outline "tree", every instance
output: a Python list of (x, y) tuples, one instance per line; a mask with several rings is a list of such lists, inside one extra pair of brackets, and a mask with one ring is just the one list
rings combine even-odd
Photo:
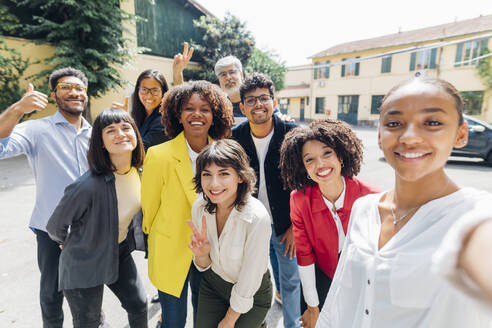
[[(22, 13), (23, 17), (17, 17), (21, 23), (17, 24), (10, 16), (8, 21), (2, 21), (2, 33), (6, 33), (9, 29), (18, 36), (26, 37), (40, 43), (49, 43), (54, 46), (55, 51), (53, 56), (43, 61), (51, 67), (38, 73), (34, 77), (45, 81), (53, 69), (69, 66), (82, 70), (86, 75), (89, 81), (88, 95), (92, 97), (101, 97), (106, 91), (122, 85), (125, 81), (121, 80), (118, 68), (129, 62), (138, 50), (132, 47), (128, 38), (124, 37), (122, 33), (127, 32), (124, 26), (124, 22), (135, 21), (136, 17), (120, 9), (120, 0), (99, 1), (85, 0), (70, 1), (64, 0), (25, 0), (19, 1), (7, 0), (5, 6), (10, 6), (13, 12)], [(30, 13), (26, 19), (26, 12)], [(11, 6), (15, 2), (15, 7)]]
[(201, 16), (199, 20), (194, 20), (194, 25), (203, 35), (203, 39), (200, 45), (192, 40), (191, 43), (195, 50), (193, 59), (201, 63), (202, 70), (185, 70), (184, 74), (186, 79), (203, 79), (215, 83), (219, 83), (214, 73), (214, 67), (216, 62), (221, 58), (230, 55), (236, 56), (245, 67), (253, 53), (255, 42), (254, 38), (251, 32), (246, 29), (246, 24), (242, 22), (236, 17), (227, 12), (223, 21), (215, 17), (207, 16)]
[(263, 50), (255, 49), (251, 57), (245, 70), (246, 73), (250, 73), (255, 72), (264, 73), (270, 76), (275, 85), (275, 89), (278, 91), (285, 87), (285, 74), (287, 71), (287, 67), (285, 66), (285, 62), (281, 61), (278, 55), (274, 51), (270, 50)]
[(22, 78), (25, 71), (29, 65), (29, 60), (23, 59), (18, 51), (12, 48), (8, 47), (4, 41), (0, 39), (0, 113), (10, 106), (12, 104), (18, 101), (23, 95), (25, 91), (20, 89), (19, 82)]

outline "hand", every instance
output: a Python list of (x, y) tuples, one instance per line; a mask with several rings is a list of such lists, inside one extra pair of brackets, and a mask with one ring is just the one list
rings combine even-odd
[(188, 43), (184, 42), (183, 54), (179, 53), (178, 54), (174, 56), (173, 66), (173, 70), (174, 74), (181, 74), (187, 65), (191, 58), (194, 50), (192, 46), (188, 51)]
[(48, 96), (40, 92), (34, 90), (34, 87), (30, 82), (26, 91), (26, 92), (20, 100), (13, 105), (13, 109), (22, 114), (24, 114), (45, 109), (48, 103)]
[(111, 106), (111, 107), (116, 108), (122, 109), (128, 112), (128, 110), (129, 96), (126, 96), (123, 104), (117, 102), (113, 102)]
[(207, 237), (207, 231), (206, 220), (205, 216), (202, 216), (202, 228), (200, 233), (192, 221), (188, 220), (187, 221), (189, 225), (193, 232), (191, 236), (191, 243), (188, 245), (196, 257), (207, 256), (210, 252), (211, 247)]
[(60, 244), (59, 247), (62, 251), (63, 249), (63, 245)]
[(224, 317), (219, 323), (217, 327), (218, 328), (234, 328), (235, 324), (236, 323), (232, 323), (227, 320), (227, 317)]
[(300, 319), (301, 325), (301, 327), (311, 328), (315, 328), (320, 312), (318, 307), (312, 307), (308, 306), (307, 310), (303, 314)]
[(294, 256), (295, 258), (295, 249), (296, 251), (294, 239), (292, 232), (292, 225), (284, 234), (281, 239), (280, 244), (281, 244), (285, 243), (284, 254), (282, 255), (287, 256), (288, 253), (290, 261)]
[(284, 114), (280, 112), (278, 112), (277, 115), (280, 119), (281, 121), (288, 122), (295, 122), (295, 119), (286, 114)]
[(229, 306), (228, 311), (227, 311), (225, 316), (224, 317), (219, 323), (217, 327), (220, 328), (234, 328), (236, 322), (239, 318), (241, 314), (235, 311)]

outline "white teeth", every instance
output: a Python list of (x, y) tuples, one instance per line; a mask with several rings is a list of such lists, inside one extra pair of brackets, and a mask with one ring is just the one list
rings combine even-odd
[(194, 125), (201, 125), (199, 126), (204, 125), (202, 122), (192, 122), (189, 124)]
[(407, 158), (411, 159), (420, 157), (424, 155), (423, 153), (400, 153), (401, 156)]
[(216, 195), (221, 193), (224, 191), (211, 191), (210, 190), (211, 194)]
[(318, 173), (319, 176), (324, 176), (328, 175), (331, 171), (333, 169), (328, 169), (324, 170)]

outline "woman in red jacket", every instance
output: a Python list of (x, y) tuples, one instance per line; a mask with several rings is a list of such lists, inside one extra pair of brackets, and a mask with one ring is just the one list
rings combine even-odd
[(280, 166), (285, 187), (292, 190), (290, 201), (292, 224), (303, 294), (301, 306), (302, 316), (300, 320), (303, 327), (314, 327), (327, 294), (337, 265), (339, 254), (342, 249), (349, 221), (352, 206), (355, 200), (367, 194), (379, 192), (379, 190), (355, 178), (359, 172), (363, 154), (361, 141), (345, 122), (330, 120), (321, 120), (312, 123), (307, 127), (298, 127), (289, 132), (285, 137), (281, 150)]

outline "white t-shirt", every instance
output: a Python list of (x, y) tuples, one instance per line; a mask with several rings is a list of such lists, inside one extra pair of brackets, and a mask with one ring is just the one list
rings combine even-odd
[(119, 223), (118, 244), (125, 240), (128, 232), (128, 228), (134, 216), (141, 209), (141, 197), (140, 193), (141, 187), (140, 177), (136, 168), (132, 167), (126, 174), (119, 174), (114, 171), (115, 181), (115, 185), (117, 197), (118, 211)]
[(201, 232), (202, 216), (206, 216), (207, 228), (207, 236), (211, 247), (210, 256), (212, 264), (208, 267), (202, 268), (195, 265), (199, 271), (205, 271), (211, 267), (214, 272), (227, 282), (234, 284), (229, 301), (233, 310), (240, 313), (246, 313), (252, 308), (255, 294), (259, 289), (263, 276), (268, 269), (271, 226), (268, 213), (260, 201), (250, 196), (240, 212), (235, 207), (231, 212), (218, 239), (216, 216), (205, 211), (206, 201), (199, 197), (192, 206), (192, 219), (197, 229)]
[(431, 272), (432, 257), (452, 224), (478, 207), (483, 206), (490, 207), (491, 201), (481, 205), (483, 201), (483, 192), (470, 188), (464, 188), (444, 197), (429, 202), (420, 207), (411, 219), (379, 250), (378, 246), (381, 222), (378, 207), (378, 203), (383, 194), (371, 194), (358, 199), (353, 205), (347, 237), (331, 287), (316, 327), (398, 328), (457, 327), (489, 327), (490, 321), (487, 315), (477, 307), (475, 303)]
[(200, 153), (195, 152), (191, 147), (186, 139), (185, 140), (187, 145), (189, 157), (190, 157), (191, 164), (193, 173), (193, 176), (195, 176), (196, 170), (196, 160), (199, 154)]
[[(273, 135), (274, 129), (272, 130), (266, 137), (262, 138), (258, 138), (251, 134), (253, 141), (255, 145), (257, 155), (259, 163), (260, 176), (259, 177), (259, 183), (258, 198), (263, 204), (272, 218), (272, 214), (270, 208), (266, 186), (264, 164), (269, 145)], [(285, 206), (289, 206), (288, 204)]]

